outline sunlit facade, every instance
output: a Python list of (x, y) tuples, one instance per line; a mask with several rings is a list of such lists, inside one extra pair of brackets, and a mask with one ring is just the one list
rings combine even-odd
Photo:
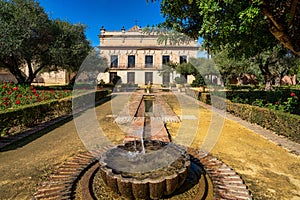
[(128, 83), (142, 85), (146, 84), (150, 82), (154, 84), (166, 84), (173, 83), (175, 77), (180, 75), (174, 73), (160, 73), (163, 65), (167, 64), (168, 62), (179, 63), (187, 62), (192, 57), (197, 57), (197, 41), (192, 40), (187, 43), (170, 45), (171, 44), (159, 44), (157, 40), (158, 39), (158, 35), (154, 33), (149, 34), (143, 32), (142, 28), (135, 26), (126, 31), (123, 27), (120, 31), (107, 31), (103, 28), (100, 29), (100, 49), (101, 55), (107, 59), (109, 64), (109, 68), (108, 72), (100, 75), (100, 78), (106, 82), (111, 82), (115, 76), (121, 77), (122, 83)]

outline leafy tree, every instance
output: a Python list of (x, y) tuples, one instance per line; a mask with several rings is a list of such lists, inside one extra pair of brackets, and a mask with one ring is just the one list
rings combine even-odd
[(277, 39), (287, 48), (300, 57), (300, 26), (299, 28), (300, 22), (300, 2), (297, 0), (288, 0), (284, 1), (274, 0), (269, 1), (265, 0), (261, 0), (259, 3), (259, 7), (263, 15), (267, 18), (269, 30), (275, 37)]
[(290, 69), (295, 69), (297, 66), (298, 61), (299, 63), (299, 58), (293, 55), (286, 49), (280, 44), (278, 45), (273, 47), (272, 49), (259, 53), (254, 57), (250, 60), (255, 64), (258, 65), (258, 66), (264, 77), (265, 83), (266, 85), (265, 90), (271, 90), (274, 82), (276, 85), (280, 85), (280, 81), (283, 76), (288, 74), (288, 73)]
[(161, 5), (161, 11), (166, 19), (164, 26), (186, 34), (194, 38), (203, 37), (205, 42), (205, 46), (210, 49), (218, 49), (220, 45), (229, 43), (234, 44), (237, 38), (238, 42), (242, 37), (250, 39), (252, 34), (257, 34), (256, 30), (258, 26), (265, 29), (271, 34), (287, 48), (291, 50), (294, 54), (300, 55), (300, 2), (297, 0), (289, 0), (285, 1), (275, 0), (268, 1), (264, 0), (238, 1), (228, 0), (221, 1), (217, 0), (162, 0)]
[(190, 62), (194, 67), (196, 69), (196, 73), (194, 73), (195, 75), (200, 73), (203, 76), (213, 74), (218, 74), (218, 69), (217, 69), (215, 64), (213, 60), (211, 59), (200, 57), (202, 58), (190, 58)]
[[(297, 21), (299, 13), (294, 12), (295, 8), (289, 0), (287, 4), (280, 1), (264, 1), (260, 0), (246, 1), (237, 1), (227, 0), (223, 1), (211, 0), (203, 0), (197, 1), (193, 0), (187, 1), (179, 1), (163, 0), (161, 3), (161, 10), (167, 20), (162, 24), (168, 28), (172, 28), (193, 37), (203, 37), (204, 41), (204, 47), (215, 54), (227, 45), (231, 45), (228, 51), (228, 56), (239, 62), (251, 62), (251, 65), (256, 64), (260, 70), (266, 85), (266, 90), (272, 89), (272, 84), (276, 76), (286, 72), (280, 70), (276, 72), (274, 69), (280, 69), (279, 65), (280, 60), (283, 61), (284, 55), (276, 53), (276, 48), (278, 43), (278, 38), (274, 36), (272, 25), (276, 20), (282, 24), (289, 23), (294, 25), (299, 23)], [(283, 44), (297, 54), (294, 47), (290, 48), (287, 44), (292, 42), (291, 38), (283, 37), (288, 40), (284, 42), (280, 40)], [(271, 15), (266, 16), (266, 5), (270, 4), (271, 9), (277, 10)], [(238, 63), (230, 67), (238, 67), (235, 71), (243, 68), (252, 69), (246, 65)], [(281, 15), (291, 10), (290, 14), (294, 16), (285, 21)], [(271, 24), (269, 20), (272, 16), (276, 17)], [(289, 27), (292, 29), (297, 32), (298, 28)], [(289, 55), (287, 51), (285, 55)], [(197, 23), (199, 27), (195, 26)]]
[(266, 85), (266, 90), (271, 90), (274, 82), (278, 86), (282, 77), (288, 73), (290, 69), (295, 69), (299, 60), (296, 56), (293, 55), (286, 49), (280, 44), (279, 44), (274, 47), (270, 49), (257, 53), (255, 56), (247, 58), (242, 56), (240, 57), (232, 57), (230, 53), (231, 51), (231, 46), (227, 45), (220, 51), (213, 55), (213, 58), (217, 65), (224, 80), (228, 77), (241, 77), (243, 73), (253, 74), (257, 77), (264, 76), (264, 82)]
[(159, 74), (160, 76), (169, 75), (171, 74), (171, 79), (173, 82), (174, 78), (174, 73), (178, 64), (178, 63), (173, 62), (169, 62), (167, 63), (161, 66), (163, 67), (159, 70)]
[(96, 55), (96, 54), (92, 49), (89, 42), (86, 38), (85, 33), (85, 25), (81, 24), (77, 24), (73, 25), (68, 22), (59, 20), (54, 20), (52, 23), (52, 30), (48, 33), (54, 36), (54, 40), (47, 45), (49, 45), (46, 53), (42, 55), (40, 60), (41, 64), (48, 68), (55, 70), (58, 69), (66, 69), (70, 72), (77, 72), (82, 63), (87, 56)]
[(176, 70), (176, 72), (184, 76), (185, 78), (188, 75), (194, 75), (194, 76), (198, 74), (198, 72), (196, 68), (189, 62), (188, 63), (184, 63), (177, 65)]
[[(85, 27), (79, 24), (75, 25), (59, 20), (50, 20), (42, 7), (35, 0), (0, 0), (0, 66), (8, 69), (15, 76), (19, 83), (30, 84), (41, 70), (56, 70), (60, 68), (66, 69), (70, 71), (78, 70), (81, 63), (91, 49), (90, 45), (84, 34)], [(24, 75), (24, 71), (28, 71), (28, 76)]]
[(242, 75), (246, 73), (248, 74), (252, 74), (259, 78), (261, 77), (261, 73), (259, 68), (258, 67), (258, 66), (252, 64), (251, 59), (247, 58), (244, 57), (246, 56), (232, 56), (231, 54), (232, 50), (230, 45), (225, 45), (227, 46), (222, 47), (222, 49), (214, 54), (213, 55), (212, 57), (216, 65), (216, 67), (221, 75), (223, 80), (227, 83), (224, 84), (228, 84), (228, 81), (232, 78), (234, 78), (241, 79)]
[(194, 39), (183, 33), (176, 31), (173, 29), (167, 28), (161, 25), (156, 25), (158, 26), (151, 26), (153, 27), (148, 26), (143, 29), (143, 33), (148, 35), (155, 34), (159, 36), (157, 42), (158, 40), (158, 44), (171, 45), (177, 45), (188, 44), (195, 41)]
[(100, 52), (98, 48), (94, 48), (96, 49), (91, 50), (89, 54), (82, 63), (80, 68), (78, 71), (77, 75), (71, 80), (70, 79), (70, 84), (75, 84), (75, 78), (78, 82), (87, 81), (90, 83), (88, 84), (96, 84), (97, 80), (97, 76), (102, 72), (106, 72), (108, 69), (108, 62), (106, 58), (101, 56)]

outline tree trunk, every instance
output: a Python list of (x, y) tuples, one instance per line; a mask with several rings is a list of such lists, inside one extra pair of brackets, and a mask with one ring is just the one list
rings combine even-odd
[(26, 84), (30, 85), (33, 81), (35, 77), (34, 73), (33, 72), (31, 61), (30, 59), (25, 62), (27, 62), (28, 72), (28, 76), (26, 80)]
[[(294, 0), (291, 6), (291, 11), (290, 15), (291, 19), (288, 23), (286, 21), (282, 22), (281, 20), (277, 19), (276, 18), (272, 12), (272, 8), (269, 7), (268, 1), (263, 1), (263, 3), (261, 6), (261, 10), (264, 16), (266, 16), (270, 24), (270, 26), (269, 30), (274, 37), (286, 48), (290, 50), (296, 55), (300, 56), (299, 42), (294, 40), (295, 36), (292, 35), (289, 31), (289, 27), (291, 26), (295, 16), (298, 1)], [(285, 25), (288, 24), (288, 26)]]
[(68, 85), (73, 86), (74, 86), (77, 75), (77, 74), (71, 78)]
[(14, 75), (18, 82), (18, 84), (25, 84), (26, 78), (24, 73), (22, 73), (22, 72), (19, 68), (18, 63), (14, 60), (11, 62), (14, 64), (7, 64), (8, 67), (10, 72)]
[(227, 75), (225, 74), (221, 74), (221, 86), (223, 87), (228, 84), (227, 81)]
[(264, 76), (265, 84), (265, 91), (268, 91), (273, 90), (272, 83), (273, 79), (273, 75), (271, 73), (269, 69), (269, 61), (268, 61), (264, 64), (263, 65), (262, 60), (259, 65), (259, 67), (261, 71), (263, 76)]
[(269, 91), (273, 90), (273, 88), (272, 83), (273, 79), (271, 74), (266, 74), (265, 76), (264, 74), (265, 84), (265, 91)]

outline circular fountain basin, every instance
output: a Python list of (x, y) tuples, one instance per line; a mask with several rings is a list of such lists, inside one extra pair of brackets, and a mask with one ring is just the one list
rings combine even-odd
[(190, 166), (190, 159), (188, 154), (181, 148), (175, 144), (158, 141), (131, 141), (110, 149), (103, 154), (100, 159), (100, 170), (101, 176), (104, 181), (113, 191), (130, 198), (143, 199), (158, 199), (165, 195), (170, 195), (183, 184), (189, 172)]

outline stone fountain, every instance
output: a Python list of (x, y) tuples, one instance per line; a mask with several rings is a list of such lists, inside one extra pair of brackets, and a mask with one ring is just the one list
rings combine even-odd
[[(169, 142), (168, 135), (164, 125), (164, 120), (173, 119), (176, 115), (172, 112), (170, 115), (170, 107), (168, 112), (160, 107), (163, 102), (157, 102), (160, 98), (152, 94), (140, 95), (136, 94), (132, 104), (125, 108), (126, 114), (121, 115), (115, 120), (120, 123), (128, 123), (130, 120), (132, 130), (129, 129), (124, 144), (110, 149), (103, 154), (100, 159), (100, 170), (101, 176), (104, 181), (113, 191), (129, 198), (144, 199), (150, 198), (153, 199), (158, 199), (165, 195), (170, 195), (183, 184), (189, 172), (190, 166), (190, 159), (188, 154), (179, 146)], [(134, 116), (126, 115), (129, 113), (134, 113)], [(127, 117), (128, 120), (124, 122)]]
[[(133, 198), (140, 199), (159, 199), (164, 195), (170, 195), (183, 184), (189, 172), (190, 166), (190, 161), (189, 156), (185, 151), (175, 144), (151, 140), (153, 141), (144, 141), (142, 145), (142, 141), (136, 141), (128, 142), (123, 145), (120, 145), (105, 152), (100, 159), (100, 170), (101, 176), (104, 181), (113, 191), (118, 193), (131, 199)], [(143, 153), (143, 145), (145, 149)]]

